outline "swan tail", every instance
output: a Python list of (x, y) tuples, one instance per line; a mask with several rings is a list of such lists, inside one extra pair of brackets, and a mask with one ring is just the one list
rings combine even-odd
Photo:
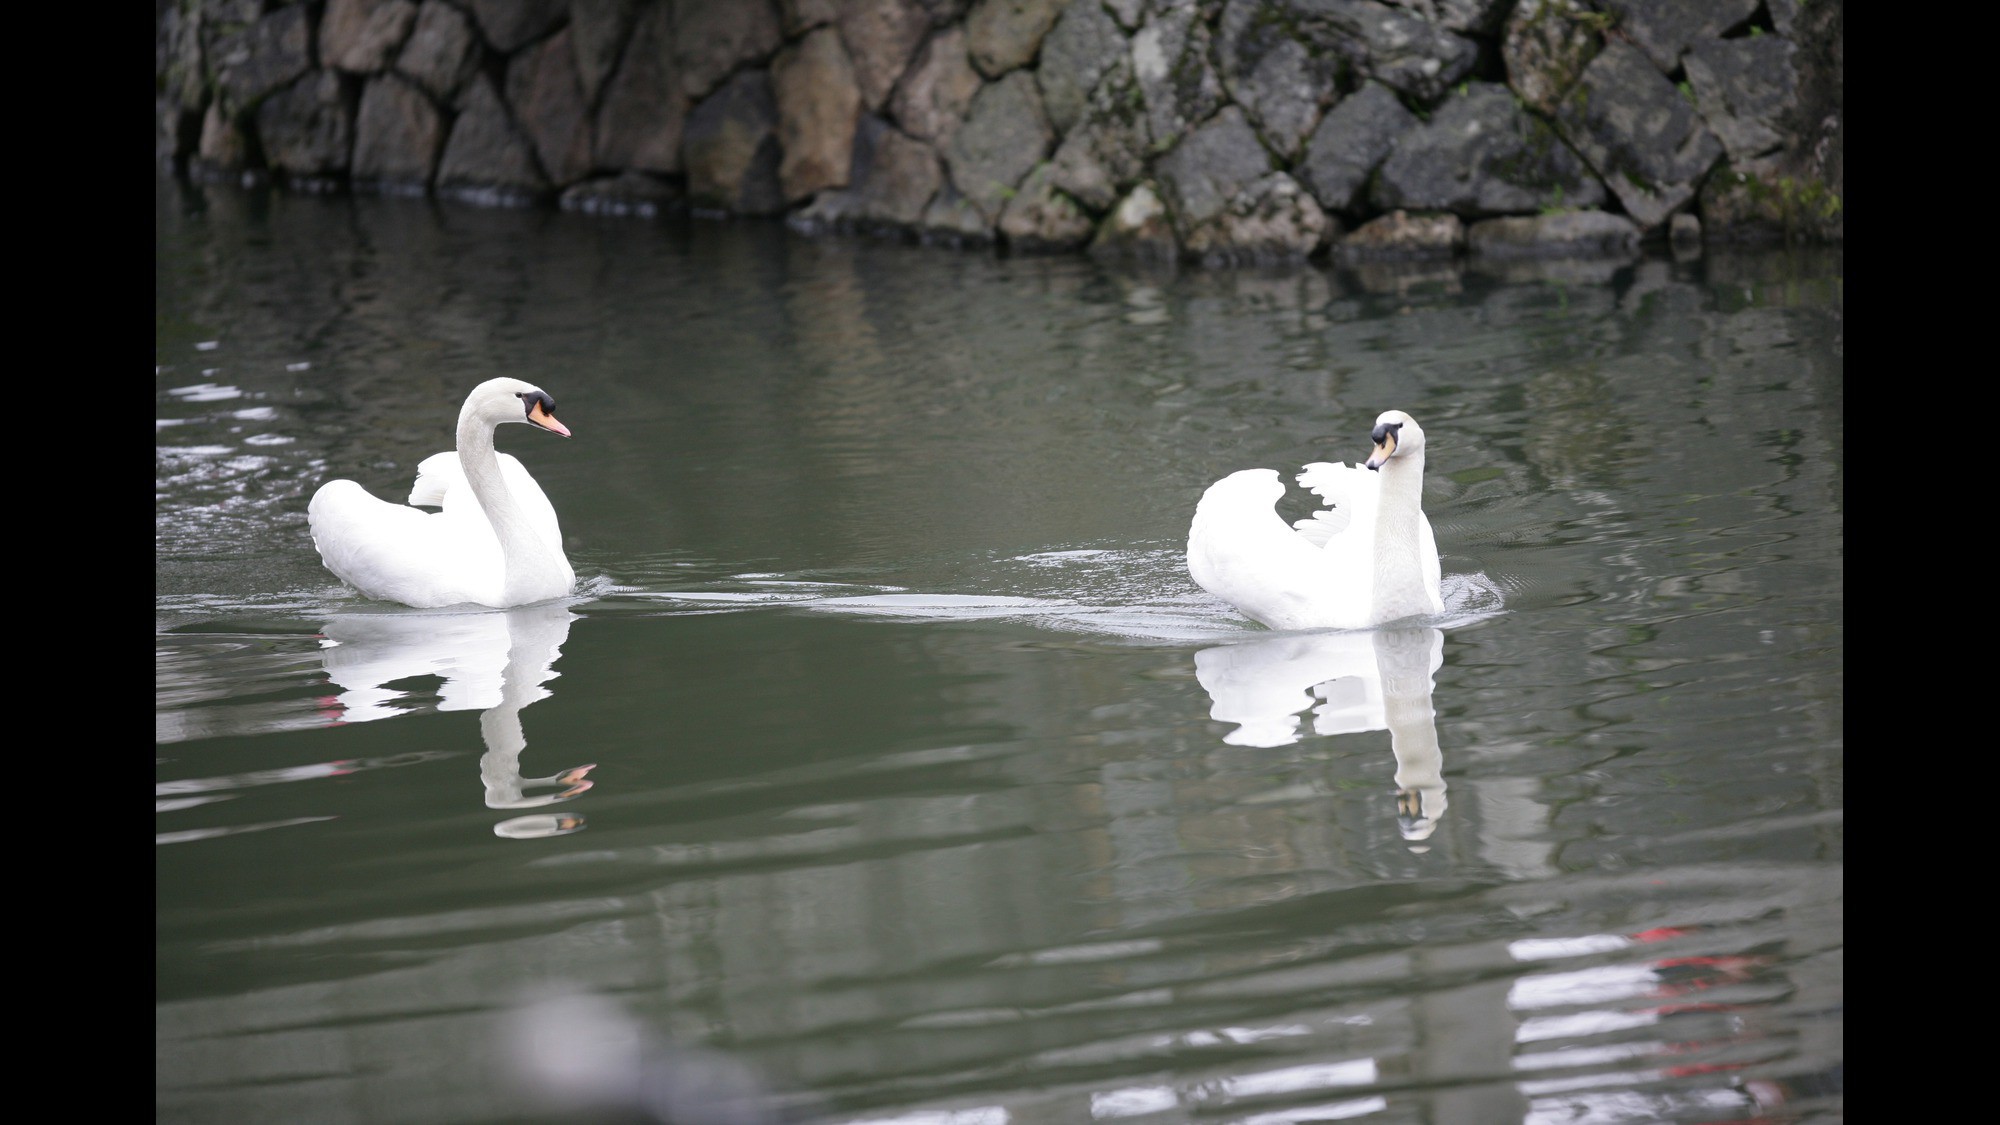
[(450, 603), (415, 599), (400, 577), (435, 564), (437, 538), (429, 521), (437, 518), (417, 509), (380, 500), (351, 480), (336, 480), (319, 489), (308, 506), (309, 531), (326, 569), (367, 595), (422, 606)]

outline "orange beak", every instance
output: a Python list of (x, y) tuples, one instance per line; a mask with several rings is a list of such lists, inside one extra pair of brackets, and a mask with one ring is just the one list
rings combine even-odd
[(553, 416), (545, 411), (539, 402), (533, 404), (528, 414), (528, 420), (535, 425), (565, 437), (572, 436), (570, 430)]

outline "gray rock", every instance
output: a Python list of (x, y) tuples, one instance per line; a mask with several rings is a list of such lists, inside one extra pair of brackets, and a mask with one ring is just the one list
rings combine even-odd
[(1726, 31), (1749, 20), (1762, 0), (1602, 0), (1603, 5), (1616, 19), (1616, 27), (1622, 39), (1638, 48), (1664, 76), (1681, 68), (1681, 56), (1695, 41), (1720, 37)]
[(916, 229), (921, 225), (926, 208), (944, 185), (944, 174), (936, 153), (924, 142), (905, 135), (879, 116), (863, 115), (855, 132), (849, 188), (819, 192), (808, 206), (795, 213), (791, 224), (807, 231)]
[(311, 67), (309, 16), (305, 5), (291, 5), (271, 13), (236, 31), (217, 34), (206, 52), (227, 111), (236, 114), (254, 109), (260, 100), (304, 74)]
[(1225, 100), (1222, 84), (1209, 60), (1211, 36), (1206, 25), (1198, 21), (1199, 11), (1190, 4), (1153, 12), (1132, 40), (1133, 71), (1145, 102), (1149, 133), (1155, 152), (1172, 147), (1190, 128), (1208, 119)]
[(408, 77), (442, 104), (453, 104), (469, 79), (478, 69), (480, 50), (476, 33), (466, 16), (444, 0), (425, 0), (419, 10), (412, 31), (395, 62), (395, 69)]
[(1286, 8), (1282, 0), (1231, 0), (1221, 14), (1216, 46), (1222, 82), (1273, 151), (1286, 161), (1294, 159), (1322, 113), (1338, 96), (1336, 81), (1340, 67), (1337, 57), (1325, 52), (1314, 54), (1290, 32), (1283, 19)]
[(1201, 224), (1184, 225), (1182, 244), (1186, 255), (1210, 266), (1263, 264), (1303, 261), (1339, 232), (1338, 223), (1329, 217), (1297, 182), (1284, 172), (1271, 172), (1242, 186), (1219, 213)]
[(1113, 15), (1126, 31), (1135, 31), (1140, 27), (1146, 10), (1148, 0), (1103, 0), (1103, 7)]
[(1116, 202), (1121, 194), (1145, 173), (1148, 146), (1147, 121), (1129, 57), (1119, 59), (1091, 92), (1083, 119), (1067, 133), (1052, 159), (1051, 182), (1091, 211), (1102, 212)]
[(201, 131), (202, 115), (180, 104), (163, 93), (156, 96), (156, 159), (162, 169), (172, 169), (183, 156), (197, 150)]
[(881, 110), (929, 30), (929, 16), (915, 0), (845, 0), (837, 6), (836, 18), (842, 40), (851, 59), (861, 97), (870, 113)]
[(1743, 162), (1722, 165), (1709, 175), (1699, 190), (1699, 208), (1706, 243), (1757, 243), (1790, 240), (1806, 235), (1837, 242), (1843, 238), (1842, 200), (1829, 184), (1812, 176), (1794, 154), (1781, 152)]
[(369, 78), (362, 92), (356, 116), (351, 173), (356, 180), (384, 191), (396, 192), (428, 188), (445, 134), (445, 121), (422, 90), (392, 73)]
[(1718, 137), (1731, 160), (1740, 163), (1780, 148), (1785, 138), (1783, 124), (1798, 106), (1798, 86), (1795, 64), (1797, 49), (1793, 42), (1775, 35), (1698, 42), (1683, 56), (1686, 74), (1702, 118)]
[(1465, 245), (1464, 227), (1458, 216), (1446, 213), (1413, 215), (1398, 209), (1371, 220), (1345, 236), (1334, 247), (1335, 256), (1343, 262), (1430, 259), (1453, 256)]
[(840, 6), (840, 0), (780, 0), (780, 12), (783, 30), (788, 37), (796, 36), (812, 28), (833, 22)]
[(1121, 185), (1132, 181), (1145, 170), (1139, 153), (1124, 142), (1129, 134), (1097, 124), (1087, 124), (1072, 131), (1057, 149), (1051, 160), (1050, 178), (1053, 184), (1093, 212), (1103, 212), (1117, 200)]
[(748, 215), (775, 214), (785, 205), (776, 174), (780, 158), (775, 105), (766, 71), (756, 69), (740, 71), (691, 111), (684, 130), (683, 153), (690, 205)]
[(692, 104), (675, 71), (670, 7), (655, 3), (641, 10), (619, 65), (604, 92), (595, 127), (596, 166), (670, 174), (681, 172), (681, 142), (684, 125)]
[(847, 185), (861, 96), (840, 32), (829, 26), (810, 31), (797, 44), (780, 52), (772, 64), (771, 83), (778, 116), (778, 134), (781, 147), (779, 182), (787, 202), (796, 203), (824, 189)]
[(570, 0), (571, 34), (579, 87), (586, 106), (597, 106), (605, 84), (613, 72), (622, 50), (629, 39), (639, 11), (641, 0)]
[(1086, 1), (1066, 7), (1043, 41), (1036, 75), (1050, 122), (1059, 135), (1066, 135), (1086, 112), (1091, 92), (1113, 66), (1128, 57), (1128, 44), (1125, 35), (1102, 5)]
[(470, 0), (475, 22), (485, 42), (502, 54), (510, 54), (554, 29), (567, 16), (568, 0)]
[(698, 100), (712, 91), (742, 65), (761, 62), (771, 56), (783, 42), (779, 17), (771, 0), (673, 0), (675, 63), (687, 95)]
[(953, 134), (942, 150), (951, 180), (961, 194), (979, 208), (991, 224), (1025, 174), (1046, 156), (1055, 137), (1041, 106), (1033, 76), (1017, 71), (982, 88), (973, 100), (965, 121)]
[(929, 39), (890, 100), (891, 113), (902, 129), (914, 137), (942, 146), (960, 125), (983, 82), (965, 54), (963, 29), (952, 26)]
[(506, 76), (506, 96), (521, 129), (533, 145), (543, 173), (558, 188), (582, 180), (592, 169), (593, 128), (576, 69), (571, 29), (566, 27), (552, 36), (519, 52), (509, 63)]
[(982, 209), (958, 192), (948, 178), (925, 209), (918, 230), (925, 241), (961, 245), (983, 244), (992, 241), (992, 229)]
[(481, 74), (466, 89), (464, 107), (453, 124), (438, 167), (436, 185), (439, 195), (491, 205), (524, 206), (547, 196), (550, 184), (536, 163), (532, 144), (509, 118), (505, 104), (488, 78)]
[(974, 66), (989, 78), (996, 79), (1034, 59), (1043, 39), (1061, 13), (1066, 0), (975, 0), (964, 21), (967, 37), (967, 52)]
[(328, 70), (318, 70), (264, 100), (257, 113), (258, 132), (267, 165), (290, 176), (323, 177), (346, 173), (353, 139), (352, 109), (343, 93), (340, 76)]
[(673, 210), (682, 203), (681, 195), (671, 184), (641, 172), (627, 171), (616, 176), (600, 177), (581, 182), (563, 191), (558, 204), (564, 210), (596, 215), (652, 218)]
[(318, 48), (322, 65), (359, 73), (371, 73), (383, 68), (408, 36), (415, 21), (418, 9), (410, 0), (329, 0), (319, 25)]
[(1185, 241), (1189, 232), (1219, 215), (1245, 187), (1271, 170), (1271, 161), (1248, 124), (1241, 107), (1227, 106), (1155, 164), (1156, 174)]
[(1378, 207), (1449, 210), (1468, 216), (1531, 211), (1553, 206), (1595, 206), (1605, 199), (1603, 187), (1554, 130), (1519, 106), (1506, 86), (1475, 81), (1437, 108), (1429, 121), (1402, 134), (1375, 179), (1372, 197)]
[(961, 24), (973, 0), (916, 0), (926, 10), (932, 30), (939, 30), (949, 26)]
[(156, 46), (156, 78), (159, 83), (159, 92), (184, 114), (198, 114), (205, 97), (202, 37), (202, 15), (199, 9), (184, 16), (177, 7), (170, 7), (161, 15)]
[(1702, 235), (1701, 224), (1697, 217), (1687, 212), (1679, 212), (1674, 215), (1670, 224), (1669, 242), (1678, 254), (1691, 249), (1698, 250)]
[(1595, 210), (1580, 210), (1533, 216), (1514, 216), (1489, 219), (1472, 224), (1466, 235), (1468, 248), (1472, 254), (1499, 257), (1628, 256), (1636, 254), (1641, 236), (1638, 226), (1626, 217)]
[(1285, 0), (1297, 32), (1312, 46), (1346, 60), (1361, 72), (1424, 102), (1435, 99), (1470, 73), (1478, 57), (1476, 42), (1405, 11), (1367, 0)]
[(248, 149), (248, 143), (242, 132), (218, 102), (212, 102), (204, 115), (196, 150), (197, 161), (209, 171), (234, 171), (244, 167)]
[(1094, 224), (1077, 204), (1055, 188), (1050, 180), (1048, 164), (1043, 163), (1029, 172), (1014, 195), (1008, 199), (998, 219), (997, 228), (1013, 249), (1031, 252), (1070, 250), (1085, 245), (1093, 234)]
[(1152, 183), (1141, 183), (1135, 187), (1101, 223), (1089, 247), (1089, 253), (1094, 257), (1113, 260), (1138, 262), (1157, 266), (1170, 265), (1180, 258), (1180, 246), (1165, 205)]
[(1771, 19), (1773, 28), (1781, 36), (1789, 37), (1793, 35), (1797, 20), (1804, 0), (1766, 0), (1766, 9)]
[[(1429, 22), (1457, 31), (1473, 34), (1489, 34), (1496, 31), (1512, 0), (1386, 0), (1388, 4), (1407, 9)], [(1532, 4), (1535, 0), (1525, 0)]]
[(1693, 196), (1697, 186), (1722, 153), (1722, 146), (1685, 97), (1634, 47), (1616, 41), (1607, 44), (1559, 104), (1557, 119), (1564, 134), (1644, 230), (1654, 230)]
[(1500, 45), (1509, 85), (1528, 105), (1544, 113), (1552, 113), (1562, 95), (1567, 92), (1603, 44), (1601, 29), (1607, 18), (1580, 0), (1522, 0), (1508, 17)]
[(1299, 169), (1299, 178), (1326, 210), (1346, 210), (1362, 198), (1369, 176), (1393, 148), (1398, 137), (1420, 125), (1419, 117), (1405, 108), (1394, 92), (1380, 83), (1370, 82), (1337, 103), (1321, 120), (1308, 144), (1305, 158)]

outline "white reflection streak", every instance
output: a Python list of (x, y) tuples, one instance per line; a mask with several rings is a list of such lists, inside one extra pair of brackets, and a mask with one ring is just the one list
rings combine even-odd
[(1229, 1077), (1215, 1082), (1212, 1087), (1221, 1095), (1232, 1099), (1295, 1092), (1337, 1086), (1373, 1084), (1378, 1078), (1377, 1064), (1372, 1057), (1336, 1063), (1295, 1066), (1269, 1071)]
[(1415, 841), (1430, 837), (1447, 806), (1432, 696), (1435, 672), (1442, 666), (1443, 633), (1436, 628), (1288, 633), (1196, 652), (1196, 676), (1212, 699), (1211, 718), (1238, 726), (1223, 738), (1229, 744), (1262, 747), (1282, 746), (1299, 740), (1299, 713), (1312, 707), (1314, 733), (1322, 736), (1388, 729), (1397, 766), (1398, 818), (1404, 837)]
[(1527, 1019), (1518, 1028), (1515, 1037), (1516, 1042), (1525, 1043), (1551, 1039), (1572, 1038), (1599, 1035), (1653, 1025), (1659, 1022), (1659, 1014), (1649, 1011), (1624, 1012), (1599, 1010), (1582, 1012), (1559, 1016), (1538, 1016)]
[(1543, 960), (1613, 951), (1629, 948), (1634, 944), (1631, 938), (1616, 934), (1591, 934), (1573, 937), (1530, 939), (1521, 939), (1508, 943), (1508, 953), (1516, 960)]
[(1159, 939), (1134, 939), (1129, 940), (1056, 947), (1020, 954), (1009, 954), (996, 959), (990, 963), (992, 967), (1014, 967), (1024, 965), (1049, 965), (1123, 959), (1162, 952), (1167, 944)]
[(1658, 976), (1650, 965), (1608, 965), (1564, 973), (1535, 975), (1517, 979), (1510, 988), (1507, 1002), (1510, 1009), (1517, 1010), (1600, 1004), (1630, 997), (1646, 995), (1658, 987)]
[(964, 1109), (919, 1111), (890, 1117), (849, 1118), (843, 1125), (1006, 1125), (1012, 1118), (1005, 1106), (983, 1106)]
[[(546, 777), (523, 777), (519, 759), (526, 746), (519, 711), (552, 693), (543, 685), (558, 675), (553, 668), (575, 616), (562, 603), (547, 603), (510, 610), (458, 613), (357, 613), (335, 616), (323, 625), (322, 659), (330, 681), (342, 691), (328, 703), (340, 722), (367, 722), (406, 713), (396, 705), (406, 694), (388, 685), (414, 677), (439, 677), (439, 710), (480, 710), (480, 733), (487, 749), (479, 761), (486, 806), (495, 809), (526, 809), (568, 800), (592, 787), (585, 776), (592, 766), (574, 767)], [(570, 831), (581, 825), (578, 819), (537, 817), (510, 820), (495, 827), (498, 836), (523, 837)], [(558, 788), (557, 792), (528, 795), (527, 789)]]
[(1093, 1119), (1101, 1119), (1134, 1116), (1156, 1112), (1174, 1107), (1179, 1102), (1175, 1092), (1171, 1087), (1155, 1086), (1151, 1087), (1129, 1087), (1117, 1090), (1092, 1093), (1090, 1113)]
[(1615, 1063), (1658, 1054), (1661, 1048), (1657, 1043), (1646, 1042), (1588, 1046), (1578, 1046), (1552, 1051), (1520, 1055), (1512, 1059), (1513, 1068), (1521, 1070), (1541, 1070)]
[(1712, 1089), (1697, 1091), (1678, 1091), (1671, 1095), (1650, 1095), (1631, 1091), (1558, 1098), (1536, 1099), (1523, 1119), (1523, 1125), (1555, 1125), (1578, 1122), (1666, 1121), (1739, 1110), (1753, 1106), (1753, 1099), (1734, 1089)]
[(288, 827), (335, 819), (330, 816), (307, 816), (263, 823), (156, 833), (156, 845), (170, 844), (215, 838), (230, 835)]
[(1298, 1107), (1261, 1113), (1238, 1119), (1234, 1125), (1308, 1125), (1308, 1123), (1356, 1117), (1385, 1110), (1388, 1106), (1387, 1099), (1379, 1095), (1307, 1107)]

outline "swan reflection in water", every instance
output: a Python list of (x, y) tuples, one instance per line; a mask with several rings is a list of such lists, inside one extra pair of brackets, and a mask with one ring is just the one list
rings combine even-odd
[(1201, 650), (1195, 656), (1197, 678), (1212, 698), (1211, 718), (1237, 725), (1223, 740), (1236, 746), (1273, 747), (1297, 742), (1301, 712), (1312, 709), (1312, 733), (1323, 736), (1388, 729), (1396, 765), (1398, 826), (1406, 840), (1427, 840), (1447, 807), (1432, 697), (1434, 675), (1443, 660), (1443, 633), (1437, 628), (1377, 628), (1369, 631), (1288, 633)]
[[(330, 682), (342, 691), (324, 704), (336, 723), (371, 721), (408, 713), (408, 691), (393, 685), (414, 677), (440, 677), (437, 709), (443, 711), (478, 710), (485, 751), (479, 762), (487, 807), (509, 811), (536, 808), (570, 800), (594, 786), (586, 776), (595, 764), (572, 767), (545, 777), (523, 777), (519, 759), (526, 746), (520, 715), (522, 708), (551, 694), (545, 683), (557, 676), (554, 666), (575, 616), (561, 603), (547, 603), (509, 610), (454, 613), (379, 612), (339, 614), (324, 622), (321, 657)], [(564, 834), (582, 829), (585, 819), (571, 813), (516, 816), (495, 826), (496, 835), (521, 839)]]

